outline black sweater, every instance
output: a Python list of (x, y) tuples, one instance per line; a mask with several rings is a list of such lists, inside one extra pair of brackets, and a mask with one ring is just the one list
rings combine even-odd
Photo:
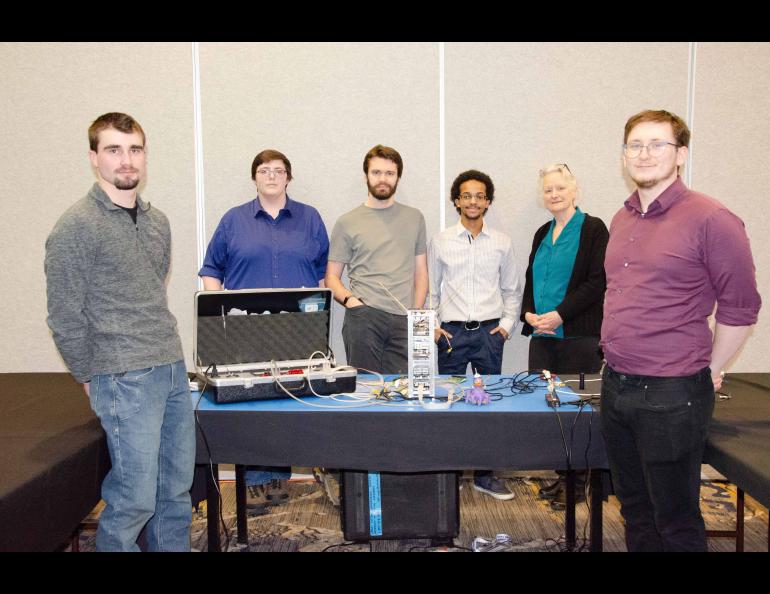
[[(581, 230), (578, 250), (564, 300), (556, 308), (563, 321), (564, 333), (565, 337), (600, 336), (603, 315), (603, 305), (606, 283), (604, 261), (609, 235), (607, 228), (601, 219), (586, 214)], [(534, 239), (528, 265), (520, 319), (524, 322), (522, 330), (523, 335), (528, 336), (533, 333), (533, 327), (525, 321), (525, 313), (536, 313), (534, 304), (532, 268), (535, 255), (542, 241), (547, 235), (551, 223), (547, 222), (537, 230)]]

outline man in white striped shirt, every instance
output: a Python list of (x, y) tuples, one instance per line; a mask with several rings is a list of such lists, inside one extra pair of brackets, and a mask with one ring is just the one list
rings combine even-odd
[[(450, 199), (460, 215), (459, 223), (433, 236), (428, 251), (431, 306), (436, 310), (440, 327), (436, 331), (439, 374), (465, 375), (469, 362), (473, 371), (483, 375), (501, 373), (504, 344), (515, 328), (519, 318), (523, 288), (511, 239), (507, 234), (490, 228), (484, 221), (484, 216), (494, 198), (494, 184), (488, 175), (476, 170), (469, 170), (460, 174), (452, 184)], [(475, 471), (473, 487), (498, 499), (510, 499), (514, 496), (501, 481), (487, 471)]]

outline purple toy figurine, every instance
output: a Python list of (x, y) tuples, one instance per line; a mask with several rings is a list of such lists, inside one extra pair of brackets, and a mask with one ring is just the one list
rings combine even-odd
[(481, 377), (477, 371), (474, 375), (473, 388), (465, 392), (465, 401), (470, 404), (481, 405), (488, 405), (490, 402), (490, 395), (485, 391), (485, 387)]

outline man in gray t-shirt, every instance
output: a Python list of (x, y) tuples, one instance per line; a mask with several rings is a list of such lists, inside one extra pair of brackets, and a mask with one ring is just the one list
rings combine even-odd
[[(407, 308), (423, 308), (428, 288), (426, 227), (422, 213), (417, 209), (395, 202), (394, 195), (403, 170), (402, 158), (395, 149), (377, 145), (367, 153), (363, 165), (368, 191), (366, 203), (340, 217), (332, 232), (325, 283), (333, 292), (335, 299), (347, 308), (342, 331), (348, 364), (369, 371), (400, 374), (407, 372)], [(351, 288), (346, 288), (340, 279), (346, 264)]]

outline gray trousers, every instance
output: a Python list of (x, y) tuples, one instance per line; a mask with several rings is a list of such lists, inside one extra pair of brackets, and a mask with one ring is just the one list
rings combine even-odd
[(346, 309), (342, 332), (348, 365), (363, 369), (386, 374), (406, 374), (408, 370), (408, 324), (407, 316), (393, 314), (364, 305)]

